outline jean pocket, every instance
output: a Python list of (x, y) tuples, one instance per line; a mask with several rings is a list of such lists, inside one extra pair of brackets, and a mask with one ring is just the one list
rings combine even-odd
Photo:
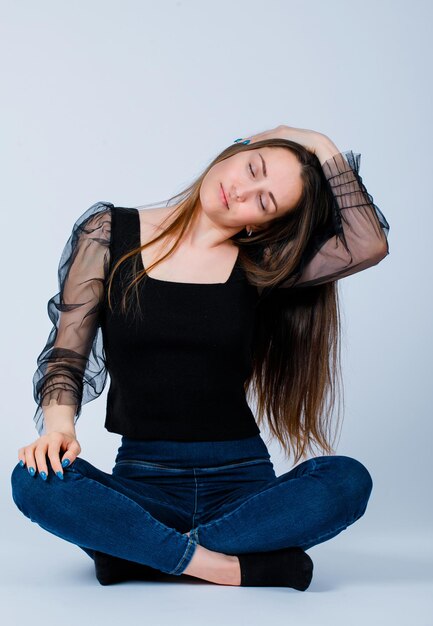
[(261, 465), (266, 466), (273, 467), (272, 462), (267, 458), (256, 458), (248, 460), (242, 461), (207, 467), (201, 467), (199, 471), (206, 471), (206, 470), (214, 472), (221, 471), (246, 467), (250, 466)]
[(116, 462), (112, 470), (112, 475), (122, 478), (131, 479), (143, 479), (156, 483), (171, 480), (183, 480), (194, 475), (194, 469), (190, 468), (182, 468), (176, 467), (144, 461), (132, 460), (122, 460)]
[(120, 466), (138, 466), (138, 467), (159, 469), (171, 471), (180, 471), (187, 470), (187, 468), (179, 468), (179, 467), (162, 464), (145, 461), (130, 459), (123, 459), (125, 460), (120, 460), (116, 462), (115, 467)]

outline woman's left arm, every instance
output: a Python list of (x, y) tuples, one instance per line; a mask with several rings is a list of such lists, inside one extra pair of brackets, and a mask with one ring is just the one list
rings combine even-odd
[(324, 174), (334, 198), (334, 212), (333, 216), (335, 235), (319, 244), (314, 255), (306, 264), (298, 280), (289, 286), (312, 286), (340, 279), (376, 265), (389, 254), (388, 236), (389, 224), (379, 208), (374, 204), (372, 196), (367, 191), (359, 174), (360, 155), (350, 151), (340, 152), (333, 142), (325, 136), (321, 135), (317, 139), (314, 151), (320, 162)]
[(333, 228), (335, 235), (315, 243), (315, 249), (301, 271), (300, 278), (283, 283), (278, 287), (296, 287), (312, 286), (336, 280), (366, 269), (378, 263), (389, 254), (388, 236), (389, 224), (379, 208), (374, 204), (372, 196), (368, 193), (359, 174), (360, 155), (351, 151), (340, 152), (336, 145), (324, 134), (306, 129), (300, 129), (281, 125), (274, 129), (251, 137), (252, 142), (268, 137), (281, 137), (299, 143), (315, 154), (320, 162), (324, 174), (334, 198)]

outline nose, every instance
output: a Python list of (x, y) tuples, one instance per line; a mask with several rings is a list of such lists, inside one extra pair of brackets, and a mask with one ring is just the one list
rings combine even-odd
[(244, 194), (240, 193), (239, 190), (233, 190), (230, 195), (230, 196), (232, 200), (234, 199), (238, 202), (244, 199)]

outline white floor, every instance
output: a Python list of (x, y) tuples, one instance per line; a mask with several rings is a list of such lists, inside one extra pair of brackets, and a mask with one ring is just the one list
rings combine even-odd
[(315, 566), (313, 580), (306, 593), (284, 588), (248, 588), (221, 586), (184, 576), (172, 582), (133, 582), (103, 587), (96, 581), (92, 560), (77, 547), (44, 531), (24, 518), (15, 518), (15, 526), (10, 536), (21, 536), (25, 542), (3, 541), (1, 577), (1, 620), (6, 626), (43, 625), (59, 624), (69, 626), (137, 624), (174, 625), (259, 625), (282, 624), (325, 626), (348, 625), (433, 626), (433, 545), (431, 531), (418, 531), (408, 540), (408, 533), (398, 531), (372, 534), (353, 527), (334, 538), (309, 550)]

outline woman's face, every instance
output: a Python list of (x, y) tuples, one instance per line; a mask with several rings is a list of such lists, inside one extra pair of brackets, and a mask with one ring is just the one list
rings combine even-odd
[(273, 219), (280, 217), (294, 208), (302, 195), (301, 165), (295, 155), (287, 149), (265, 147), (240, 152), (214, 165), (204, 177), (200, 190), (200, 199), (201, 207), (209, 218), (221, 226), (235, 229), (237, 233), (244, 228), (256, 229)]

